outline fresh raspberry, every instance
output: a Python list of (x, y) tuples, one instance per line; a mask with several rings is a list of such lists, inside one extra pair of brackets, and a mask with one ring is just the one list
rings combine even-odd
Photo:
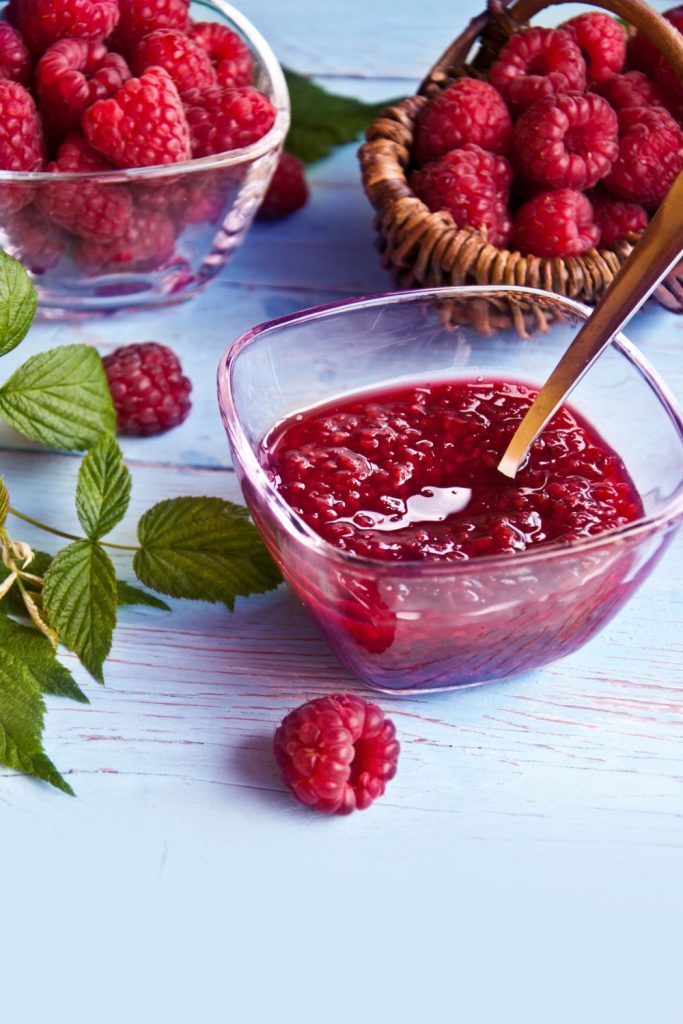
[(169, 218), (160, 212), (141, 209), (135, 211), (135, 216), (130, 220), (126, 232), (120, 237), (108, 242), (84, 238), (74, 253), (77, 264), (88, 274), (99, 274), (117, 272), (149, 272), (159, 269), (173, 256), (175, 249), (175, 229)]
[(219, 85), (229, 89), (248, 85), (252, 82), (253, 68), (253, 60), (251, 52), (248, 47), (237, 34), (224, 25), (214, 22), (200, 22), (193, 24), (188, 34), (191, 39), (205, 51), (213, 64)]
[(669, 113), (664, 108), (639, 106), (622, 109), (618, 113), (620, 133), (619, 155), (603, 184), (618, 197), (647, 206), (655, 206), (660, 203), (683, 167), (683, 132)]
[(544, 28), (530, 28), (514, 34), (503, 47), (490, 72), (490, 81), (497, 88), (513, 111), (519, 112), (545, 96), (571, 91), (583, 91), (586, 85), (586, 67), (580, 50), (569, 34), (563, 31)]
[(602, 82), (623, 70), (626, 54), (626, 35), (624, 29), (616, 20), (605, 13), (596, 11), (579, 15), (560, 25), (560, 29), (568, 33), (579, 47), (586, 62), (588, 80), (592, 82)]
[(216, 77), (211, 63), (205, 51), (182, 32), (171, 29), (160, 29), (146, 36), (135, 49), (132, 64), (135, 73), (139, 75), (152, 65), (164, 68), (172, 78), (180, 95), (192, 89), (204, 89), (216, 84)]
[(112, 95), (132, 76), (123, 56), (109, 52), (103, 43), (73, 38), (61, 39), (49, 47), (38, 63), (36, 71), (36, 88), (40, 110), (50, 138), (61, 138), (79, 126), (82, 113), (96, 101)]
[[(627, 50), (629, 66), (644, 72), (650, 77), (654, 77), (656, 68), (660, 61), (662, 55), (659, 49), (646, 35), (637, 31), (629, 42)], [(683, 4), (661, 13), (679, 32), (683, 33)]]
[(606, 99), (615, 110), (633, 106), (665, 106), (663, 98), (654, 82), (644, 73), (640, 71), (630, 71), (624, 74), (615, 75), (603, 82), (595, 90)]
[(453, 83), (430, 102), (421, 110), (417, 118), (413, 151), (414, 162), (419, 166), (442, 156), (449, 151), (469, 143), (474, 143), (491, 152), (505, 155), (509, 153), (512, 131), (512, 122), (506, 106), (499, 92), (489, 83), (469, 78), (462, 78)]
[[(121, 184), (110, 184), (76, 179), (43, 185), (37, 193), (36, 202), (43, 214), (59, 225), (80, 237), (103, 241), (109, 241), (122, 236), (128, 231), (133, 213), (133, 206), (130, 194), (126, 186)], [(67, 138), (60, 148), (56, 161), (48, 165), (47, 170), (57, 174), (105, 170), (107, 166), (100, 156), (89, 148), (82, 136), (76, 134)]]
[(191, 383), (183, 374), (178, 357), (168, 348), (154, 341), (120, 347), (102, 360), (117, 415), (117, 430), (119, 434), (147, 436), (164, 432), (182, 423), (188, 415), (191, 407), (189, 396), (192, 389)]
[(8, 238), (9, 253), (19, 260), (34, 274), (43, 274), (57, 263), (65, 248), (68, 238), (61, 229), (45, 217), (38, 208), (31, 204), (8, 215), (3, 225)]
[(30, 50), (36, 54), (42, 53), (53, 43), (62, 38), (69, 37), (101, 41), (111, 33), (119, 18), (119, 0), (17, 0), (13, 13), (13, 23), (17, 26)]
[(189, 23), (189, 0), (118, 0), (120, 13), (118, 26), (109, 44), (129, 56), (145, 36), (159, 29), (173, 29), (186, 33)]
[(98, 101), (85, 112), (82, 119), (83, 130), (90, 144), (118, 167), (137, 167), (176, 163), (191, 158), (189, 129), (175, 84), (163, 68), (150, 68), (144, 74), (125, 83), (113, 97)]
[(187, 120), (189, 124), (192, 143), (192, 153), (194, 157), (201, 157), (245, 147), (257, 141), (270, 130), (275, 120), (275, 109), (268, 98), (253, 87), (247, 86), (234, 89), (215, 87), (208, 90), (194, 91), (185, 97)]
[(639, 234), (646, 228), (649, 218), (646, 210), (638, 204), (616, 200), (604, 195), (597, 193), (590, 196), (594, 214), (594, 219), (601, 231), (600, 246), (609, 246), (622, 239), (629, 234), (634, 233)]
[(660, 93), (665, 99), (665, 104), (674, 117), (679, 123), (683, 123), (683, 82), (663, 55), (655, 68), (654, 76), (657, 87)]
[(395, 727), (378, 706), (352, 694), (334, 694), (307, 702), (289, 713), (276, 730), (273, 743), (274, 753), (283, 781), (298, 801), (321, 813), (345, 815), (357, 809), (364, 810), (385, 793), (386, 783), (395, 777), (400, 748), (395, 736)]
[(583, 193), (566, 188), (539, 193), (520, 207), (515, 218), (515, 232), (512, 245), (522, 253), (548, 258), (572, 256), (579, 255), (599, 243), (600, 230), (594, 222), (591, 203)]
[(595, 94), (562, 93), (556, 96), (548, 96), (532, 105), (521, 115), (515, 126), (515, 149), (518, 166), (526, 177), (537, 184), (552, 188), (571, 188), (581, 190), (591, 187), (609, 172), (619, 153), (618, 126), (617, 116), (606, 100)]
[(305, 205), (309, 197), (309, 191), (305, 176), (303, 164), (298, 158), (284, 151), (281, 155), (272, 179), (258, 212), (258, 218), (265, 220), (278, 220), (286, 217)]
[(34, 171), (40, 169), (44, 158), (44, 146), (41, 125), (33, 99), (27, 90), (19, 83), (8, 79), (0, 79), (0, 168), (4, 170), (21, 171)]
[(13, 27), (6, 23), (0, 21), (0, 78), (10, 79), (26, 85), (29, 80), (32, 69), (32, 60), (20, 34)]
[(450, 213), (457, 227), (469, 226), (484, 232), (493, 246), (504, 247), (509, 242), (512, 226), (507, 207), (507, 195), (512, 177), (510, 165), (504, 157), (494, 155), (471, 143), (462, 148), (453, 150), (439, 159), (428, 164), (410, 176), (409, 183), (416, 195), (434, 212), (444, 210)]

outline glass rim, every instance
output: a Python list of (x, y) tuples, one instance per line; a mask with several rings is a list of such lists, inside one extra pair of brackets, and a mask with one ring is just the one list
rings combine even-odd
[(132, 168), (114, 168), (110, 170), (77, 172), (22, 171), (0, 170), (0, 184), (22, 184), (35, 186), (68, 182), (100, 182), (115, 184), (191, 174), (249, 163), (274, 149), (284, 140), (290, 125), (290, 99), (282, 68), (267, 40), (245, 16), (226, 0), (194, 0), (207, 7), (215, 9), (232, 22), (245, 37), (269, 76), (272, 86), (272, 101), (276, 111), (275, 122), (269, 131), (261, 138), (248, 146), (222, 153), (175, 163)]
[[(511, 295), (525, 295), (553, 302), (585, 320), (592, 312), (591, 307), (555, 293), (530, 287), (507, 285), (464, 285), (414, 289), (372, 294), (308, 308), (256, 325), (238, 337), (226, 350), (219, 364), (217, 378), (219, 408), (231, 446), (245, 469), (248, 479), (272, 510), (280, 526), (288, 536), (322, 557), (348, 569), (354, 568), (393, 575), (400, 573), (450, 576), (475, 571), (478, 565), (490, 571), (575, 557), (670, 529), (683, 515), (683, 482), (676, 490), (663, 509), (651, 516), (645, 516), (604, 533), (577, 541), (536, 546), (514, 554), (479, 556), (475, 559), (451, 561), (408, 559), (387, 561), (344, 551), (323, 538), (295, 513), (274, 486), (251, 449), (233, 400), (231, 382), (235, 364), (244, 350), (267, 334), (290, 324), (311, 322), (346, 311), (420, 300)], [(675, 427), (683, 448), (683, 414), (667, 384), (637, 347), (621, 332), (610, 342), (639, 372), (644, 381), (654, 393)]]

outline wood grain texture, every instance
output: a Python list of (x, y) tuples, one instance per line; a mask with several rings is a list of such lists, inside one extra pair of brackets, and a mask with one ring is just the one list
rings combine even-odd
[[(350, 819), (321, 820), (295, 805), (277, 779), (270, 753), (271, 730), (287, 710), (308, 697), (359, 686), (335, 660), (286, 588), (238, 603), (232, 616), (220, 607), (172, 601), (173, 610), (122, 609), (104, 689), (91, 682), (68, 655), (63, 656), (92, 700), (88, 707), (50, 698), (46, 732), (47, 751), (78, 792), (73, 801), (10, 771), (0, 772), (0, 1024), (212, 1024), (222, 1020), (244, 1024), (442, 1024), (679, 1024), (683, 828), (683, 546), (679, 539), (638, 595), (601, 635), (574, 656), (516, 680), (455, 694), (379, 700), (394, 716), (402, 745), (400, 771), (382, 802)], [(312, 205), (282, 226), (256, 226), (224, 275), (194, 303), (173, 309), (70, 325), (40, 322), (20, 350), (2, 361), (3, 375), (31, 352), (49, 345), (84, 340), (104, 352), (131, 340), (160, 339), (174, 346), (194, 381), (194, 410), (185, 425), (163, 437), (124, 443), (134, 482), (130, 516), (112, 537), (130, 543), (136, 516), (157, 499), (180, 494), (239, 495), (215, 401), (215, 368), (225, 346), (249, 326), (300, 307), (390, 287), (372, 246), (371, 210), (360, 189), (353, 145), (312, 169)], [(352, 77), (356, 92), (396, 94), (396, 76), (417, 79), (476, 5), (360, 3), (286, 5), (247, 0), (243, 9), (275, 40), (281, 58), (302, 70)], [(76, 457), (36, 450), (2, 428), (0, 461), (14, 501), (23, 511), (72, 529)], [(640, 313), (629, 332), (683, 400), (683, 321), (654, 306)], [(18, 534), (52, 551), (51, 540), (22, 525)], [(133, 580), (126, 557), (117, 560), (120, 573)]]

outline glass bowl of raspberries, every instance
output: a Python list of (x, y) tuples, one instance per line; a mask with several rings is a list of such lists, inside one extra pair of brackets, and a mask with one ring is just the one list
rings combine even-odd
[[(382, 252), (402, 285), (513, 284), (541, 287), (592, 304), (604, 292), (683, 166), (683, 5), (660, 15), (645, 4), (606, 0), (602, 8), (571, 17), (554, 28), (530, 25), (527, 20), (553, 0), (503, 0), (473, 21), (441, 58), (416, 94), (385, 110), (369, 129), (360, 157), (366, 191), (379, 215)], [(683, 273), (677, 271), (656, 295), (672, 309), (683, 310)], [(630, 18), (628, 26), (617, 15)]]
[(591, 639), (630, 599), (663, 554), (683, 519), (683, 419), (665, 384), (636, 349), (620, 335), (580, 383), (569, 402), (544, 431), (514, 482), (502, 477), (496, 466), (524, 412), (590, 309), (539, 289), (479, 287), (398, 292), (301, 312), (251, 329), (228, 349), (219, 370), (219, 399), (234, 461), (250, 511), (282, 573), (340, 660), (369, 686), (393, 693), (457, 688), (525, 673), (574, 651)]
[(28, 268), (37, 287), (44, 315), (67, 316), (178, 301), (194, 295), (221, 270), (244, 239), (276, 166), (289, 122), (289, 98), (281, 68), (265, 40), (238, 11), (222, 0), (13, 0), (1, 6), (0, 41), (0, 245)]

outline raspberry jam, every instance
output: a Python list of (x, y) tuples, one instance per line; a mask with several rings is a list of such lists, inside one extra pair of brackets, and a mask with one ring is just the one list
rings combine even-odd
[(309, 410), (279, 425), (265, 440), (262, 455), (266, 469), (285, 500), (307, 524), (333, 545), (353, 554), (383, 560), (421, 560), (460, 561), (487, 555), (511, 554), (541, 545), (585, 539), (624, 525), (643, 515), (642, 502), (619, 457), (586, 421), (565, 405), (541, 434), (514, 482), (503, 477), (495, 467), (537, 390), (522, 383), (479, 379), (405, 386), (361, 394)]

